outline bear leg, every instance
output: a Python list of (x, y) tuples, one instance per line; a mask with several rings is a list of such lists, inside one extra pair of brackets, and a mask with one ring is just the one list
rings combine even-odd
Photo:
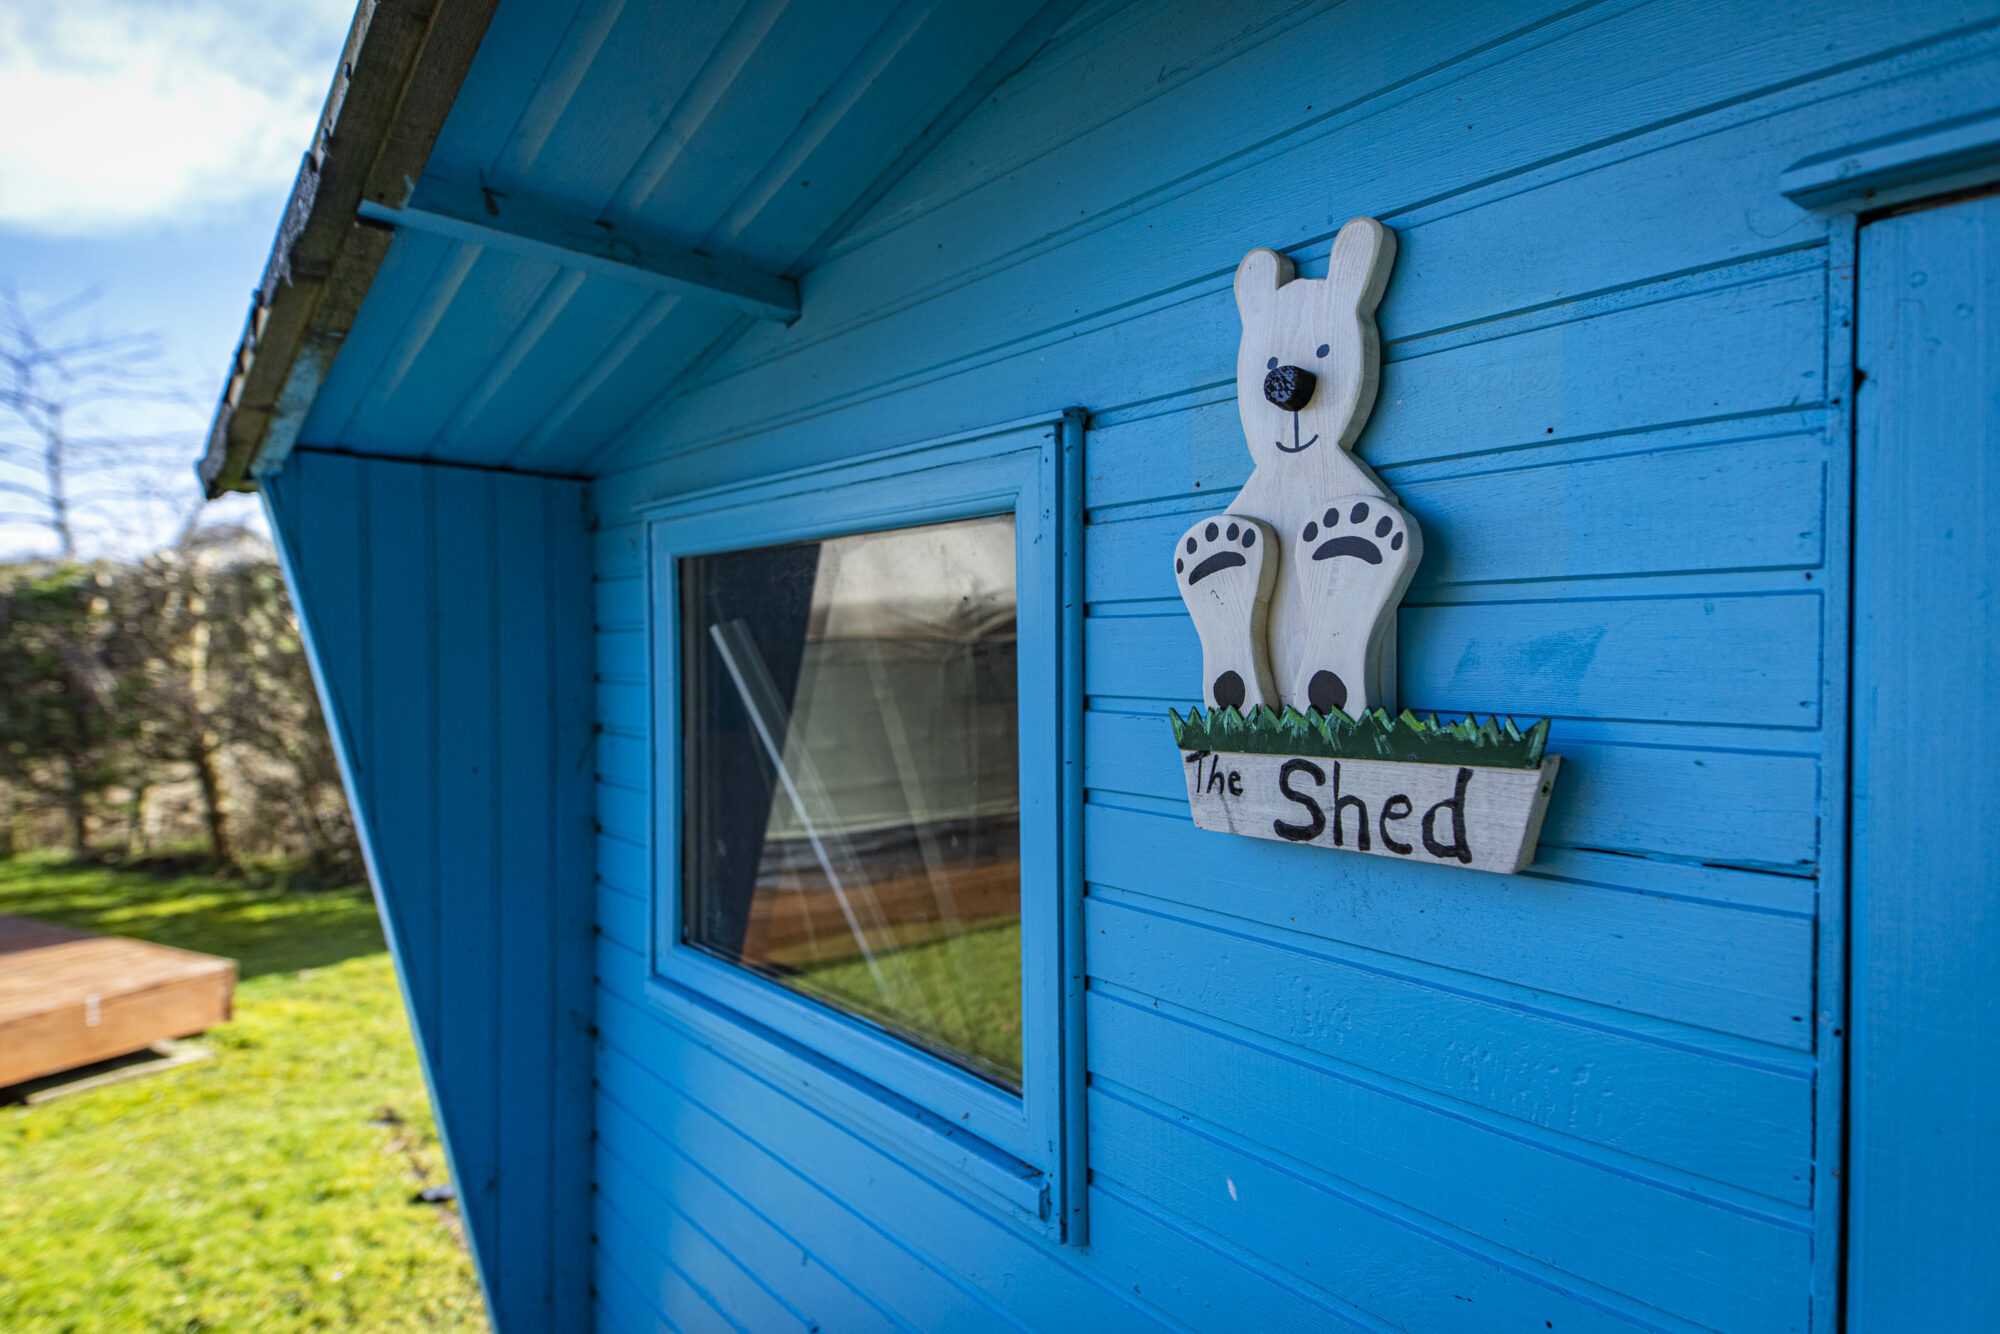
[(1337, 709), (1352, 717), (1385, 704), (1384, 642), (1401, 599), (1421, 557), (1422, 535), (1413, 518), (1381, 495), (1342, 496), (1319, 508), (1291, 538), (1287, 559), (1295, 562), (1304, 631), (1302, 654), (1288, 700), (1296, 707), (1327, 713)]
[(1199, 520), (1180, 537), (1175, 550), (1175, 581), (1201, 641), (1203, 660), (1203, 698), (1209, 709), (1232, 707), (1245, 715), (1258, 706), (1276, 707), (1266, 647), (1268, 606), (1279, 561), (1273, 530), (1260, 521), (1232, 513)]

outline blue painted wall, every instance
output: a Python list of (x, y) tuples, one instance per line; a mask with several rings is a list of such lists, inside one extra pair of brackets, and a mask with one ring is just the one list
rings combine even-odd
[[(599, 754), (599, 1315), (601, 1327), (1410, 1329), (1831, 1330), (1837, 1320), (1847, 608), (1849, 224), (1804, 212), (1778, 191), (1783, 170), (1813, 152), (1986, 98), (2000, 73), (1990, 5), (1456, 5), (1451, 19), (1389, 3), (1255, 8), (1164, 1), (1088, 7), (880, 202), (808, 277), (799, 325), (755, 328), (613, 441), (595, 486)], [(693, 489), (1074, 403), (1089, 407), (1086, 684), (1090, 1245), (1066, 1249), (1006, 1223), (678, 1025), (645, 996), (649, 747), (642, 554), (634, 507)], [(1198, 696), (1198, 651), (1162, 552), (1248, 476), (1234, 403), (1233, 265), (1252, 245), (1282, 246), (1314, 277), (1340, 222), (1375, 214), (1402, 239), (1385, 306), (1383, 394), (1360, 448), (1423, 521), (1429, 551), (1402, 614), (1402, 699), (1421, 710), (1551, 714), (1564, 769), (1536, 868), (1509, 880), (1226, 838), (1191, 829), (1163, 710)]]
[(1989, 840), (2000, 814), (2000, 690), (1992, 671), (2000, 649), (2000, 526), (2000, 339), (1991, 323), (2000, 307), (2000, 197), (1876, 221), (1861, 230), (1856, 362), (1866, 374), (1857, 401), (1853, 1024), (1850, 1316), (1854, 1329), (1986, 1330), (2000, 1325), (2000, 1012), (2000, 875)]
[[(799, 10), (561, 0), (505, 0), (431, 163), (729, 243), (759, 264), (804, 270), (799, 323), (755, 326), (495, 252), (400, 234), (305, 430), (308, 444), (591, 474), (588, 550), (568, 483), (302, 454), (276, 482), (275, 507), (316, 639), (462, 1179), (498, 1162), (498, 1195), (473, 1235), (510, 1330), (508, 1248), (585, 1244), (600, 1329), (1203, 1329), (1832, 1331), (1841, 1324), (1844, 1142), (1884, 1164), (1856, 1174), (1854, 1329), (1892, 1328), (1927, 1295), (1928, 1329), (1979, 1328), (1990, 1220), (1929, 1255), (1939, 1190), (1993, 1180), (1992, 1160), (1938, 1145), (1991, 1130), (1968, 1091), (1992, 1087), (1991, 1025), (1924, 1030), (1939, 904), (1969, 923), (1946, 958), (1975, 995), (1989, 886), (1959, 865), (1897, 879), (1911, 848), (1856, 825), (1857, 1120), (1846, 1124), (1850, 743), (1865, 775), (1925, 772), (1926, 739), (1869, 710), (1912, 625), (1981, 604), (1977, 578), (1940, 592), (1946, 611), (1849, 633), (1939, 557), (1991, 562), (1975, 537), (1913, 561), (1870, 514), (1853, 413), (1857, 289), (1865, 354), (1878, 232), (1792, 203), (1781, 179), (1799, 161), (1992, 108), (2000, 81), (2000, 15), (1990, 0), (1395, 4), (1097, 0), (952, 24), (921, 3)], [(652, 730), (642, 507), (700, 490), (1059, 410), (1088, 407), (1083, 587), (1089, 1245), (1063, 1246), (744, 1054), (723, 1016), (664, 1005), (648, 990), (653, 754), (676, 739)], [(1199, 697), (1197, 644), (1168, 576), (1165, 547), (1249, 475), (1234, 400), (1234, 266), (1251, 246), (1281, 247), (1317, 278), (1338, 225), (1366, 213), (1398, 231), (1401, 254), (1382, 309), (1383, 393), (1359, 449), (1422, 520), (1428, 552), (1401, 614), (1401, 698), (1419, 711), (1552, 715), (1563, 770), (1535, 868), (1506, 879), (1205, 834), (1191, 828), (1163, 711)], [(543, 779), (480, 778), (580, 682), (594, 663), (595, 955), (595, 1048), (590, 1169), (555, 1162), (547, 1220), (507, 1214), (511, 1091), (550, 1064), (577, 1088), (584, 1058), (563, 1027), (530, 1052), (454, 1040), (455, 1024), (511, 1032), (513, 954), (542, 939), (507, 917), (477, 950), (440, 948), (464, 901), (557, 914), (551, 995), (571, 996), (579, 867), (522, 888), (506, 841), (580, 813), (567, 761), (589, 750), (580, 714), (523, 762)], [(1933, 707), (1978, 688), (1982, 649), (1941, 640), (1921, 652), (1960, 673)], [(933, 144), (917, 128), (984, 69), (998, 84)], [(902, 34), (922, 56), (908, 81), (847, 82)], [(1897, 514), (1937, 482), (1920, 470), (1872, 482)], [(506, 600), (514, 560), (542, 561), (539, 610)], [(856, 95), (851, 121), (814, 118), (813, 79)], [(1969, 259), (1953, 273), (1983, 310), (1993, 281)], [(682, 94), (719, 113), (677, 139)], [(559, 1095), (548, 1116), (570, 1145), (584, 1122)], [(1952, 533), (1977, 529), (1985, 492), (1965, 493)], [(1905, 401), (1939, 368), (1906, 352)], [(1917, 462), (1947, 472), (1978, 433)], [(554, 1265), (559, 1314), (583, 1260)]]
[(508, 1332), (574, 1330), (588, 1324), (592, 904), (589, 553), (582, 486), (571, 481), (299, 451), (264, 487), (293, 595), (305, 627), (427, 1077), (490, 1311)]

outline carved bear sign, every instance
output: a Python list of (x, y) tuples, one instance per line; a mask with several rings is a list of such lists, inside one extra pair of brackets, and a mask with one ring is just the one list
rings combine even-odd
[(1238, 409), (1255, 469), (1228, 512), (1199, 520), (1181, 538), (1174, 553), (1177, 582), (1202, 642), (1205, 704), (1248, 712), (1256, 706), (1339, 709), (1354, 717), (1373, 707), (1394, 710), (1396, 610), (1423, 553), (1420, 529), (1374, 472), (1351, 452), (1376, 398), (1380, 347), (1374, 316), (1394, 262), (1395, 235), (1373, 218), (1348, 221), (1333, 243), (1327, 278), (1300, 280), (1290, 259), (1269, 249), (1254, 249), (1242, 260), (1233, 283), (1243, 329), (1237, 364)]

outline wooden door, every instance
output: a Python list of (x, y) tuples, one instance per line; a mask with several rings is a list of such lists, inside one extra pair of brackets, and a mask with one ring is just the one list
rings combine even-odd
[(1872, 221), (1860, 230), (1856, 362), (1864, 376), (1856, 400), (1853, 857), (1848, 1307), (1850, 1329), (1951, 1331), (2000, 1329), (2000, 876), (2000, 460), (2000, 197), (1990, 196)]

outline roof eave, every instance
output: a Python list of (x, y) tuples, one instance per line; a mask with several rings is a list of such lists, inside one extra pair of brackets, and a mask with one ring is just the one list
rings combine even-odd
[(257, 477), (283, 462), (388, 250), (392, 229), (357, 216), (364, 200), (393, 210), (407, 203), (499, 0), (361, 0), (311, 144), (304, 158), (249, 313), (198, 470), (207, 497), (256, 489)]

